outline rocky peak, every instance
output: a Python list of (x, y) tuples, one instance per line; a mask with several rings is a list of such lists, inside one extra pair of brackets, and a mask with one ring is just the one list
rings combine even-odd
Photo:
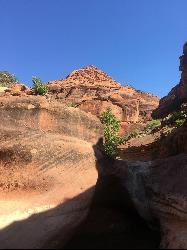
[(107, 74), (95, 66), (93, 65), (89, 65), (91, 66), (88, 66), (75, 70), (71, 73), (63, 80), (59, 81), (54, 81), (50, 83), (57, 83), (63, 85), (75, 85), (75, 86), (79, 85), (94, 86), (113, 87), (120, 87), (120, 85)]
[(95, 66), (94, 65), (90, 65), (74, 71), (68, 75), (65, 79), (61, 80), (53, 81), (48, 84), (50, 94), (60, 102), (65, 104), (70, 104), (75, 103), (82, 111), (89, 112), (96, 116), (100, 117), (101, 113), (110, 107), (118, 119), (123, 122), (139, 122), (146, 121), (151, 119), (151, 114), (154, 109), (158, 107), (159, 98), (144, 92), (136, 90), (136, 89), (129, 85), (123, 86), (114, 80), (107, 74)]

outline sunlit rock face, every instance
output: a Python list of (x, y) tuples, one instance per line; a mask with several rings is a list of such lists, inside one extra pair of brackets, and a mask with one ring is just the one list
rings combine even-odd
[(94, 150), (93, 147), (102, 135), (102, 126), (100, 122), (97, 118), (78, 109), (65, 107), (59, 103), (48, 100), (46, 97), (34, 96), (8, 96), (4, 97), (0, 97), (0, 202), (0, 249), (26, 249), (31, 248), (38, 249), (47, 247), (51, 248), (55, 247), (59, 239), (62, 247), (71, 236), (75, 229), (85, 218), (89, 210), (98, 176), (96, 160), (99, 157)]
[(179, 69), (182, 73), (181, 74), (181, 79), (179, 84), (171, 90), (171, 92), (165, 97), (160, 100), (160, 102), (159, 106), (153, 113), (153, 117), (156, 118), (161, 118), (165, 117), (170, 113), (174, 111), (179, 108), (181, 104), (187, 101), (187, 43), (185, 43), (183, 47), (183, 54), (180, 58), (180, 65)]
[(133, 123), (146, 121), (151, 119), (151, 114), (154, 109), (157, 108), (159, 102), (159, 98), (151, 94), (139, 91), (130, 86), (122, 86), (101, 70), (96, 67), (91, 65), (74, 71), (68, 76), (62, 80), (52, 81), (48, 84), (50, 92), (53, 93), (53, 97), (55, 97), (60, 102), (69, 104), (76, 103), (80, 109), (98, 116), (109, 107), (110, 107), (119, 120), (123, 122), (133, 122)]

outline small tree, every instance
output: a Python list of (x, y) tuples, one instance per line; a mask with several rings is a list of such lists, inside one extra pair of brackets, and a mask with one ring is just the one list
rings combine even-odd
[(33, 84), (33, 88), (34, 88), (36, 94), (43, 95), (47, 94), (48, 92), (48, 86), (41, 81), (42, 80), (36, 77), (33, 77), (32, 80)]
[(109, 107), (106, 111), (102, 113), (100, 118), (102, 123), (104, 126), (104, 148), (107, 155), (111, 158), (116, 158), (117, 154), (117, 147), (122, 144), (123, 144), (124, 140), (124, 138), (119, 137), (120, 123), (112, 112), (112, 111)]
[(13, 84), (18, 82), (17, 78), (12, 74), (7, 71), (0, 71), (0, 87), (11, 87)]

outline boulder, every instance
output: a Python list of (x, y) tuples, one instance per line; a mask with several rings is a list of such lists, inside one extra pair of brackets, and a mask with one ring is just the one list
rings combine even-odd
[(30, 89), (24, 85), (20, 83), (15, 83), (17, 84), (13, 84), (9, 89), (8, 87), (5, 91), (8, 95), (15, 96), (27, 95), (29, 93)]

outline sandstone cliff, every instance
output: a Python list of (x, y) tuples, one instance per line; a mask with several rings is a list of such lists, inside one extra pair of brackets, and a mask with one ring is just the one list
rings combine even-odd
[(57, 100), (63, 103), (69, 104), (73, 103), (78, 105), (79, 108), (87, 112), (90, 112), (95, 115), (98, 116), (105, 110), (109, 107), (112, 108), (113, 112), (118, 118), (121, 122), (133, 122), (133, 123), (146, 121), (150, 119), (152, 111), (157, 107), (159, 102), (159, 98), (150, 94), (137, 90), (130, 86), (122, 86), (101, 70), (94, 66), (89, 66), (75, 71), (74, 71), (68, 76), (62, 80), (55, 81), (49, 82), (49, 88), (50, 92), (54, 95)]

